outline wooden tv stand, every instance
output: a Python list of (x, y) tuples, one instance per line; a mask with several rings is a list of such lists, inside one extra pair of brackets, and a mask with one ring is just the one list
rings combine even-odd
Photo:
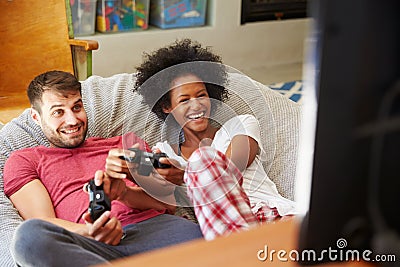
[[(263, 225), (258, 228), (217, 239), (212, 241), (198, 240), (142, 254), (129, 257), (112, 262), (112, 266), (120, 267), (143, 266), (149, 267), (152, 266), (197, 267), (210, 267), (215, 266), (222, 267), (226, 266), (235, 267), (272, 266), (276, 267), (285, 266), (301, 266), (295, 262), (290, 260), (286, 253), (287, 261), (278, 260), (278, 251), (283, 250), (288, 253), (292, 250), (296, 250), (300, 221), (294, 217), (294, 219)], [(364, 262), (347, 262), (345, 263), (334, 263), (319, 265), (317, 266), (322, 266), (333, 267), (337, 266), (344, 267), (368, 267), (375, 266)], [(267, 246), (269, 255), (274, 249), (273, 258), (268, 257), (265, 261), (259, 260), (257, 254), (259, 254), (260, 258), (265, 257), (265, 246)]]

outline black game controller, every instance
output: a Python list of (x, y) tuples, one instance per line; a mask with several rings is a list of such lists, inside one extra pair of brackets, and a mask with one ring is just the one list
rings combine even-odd
[(168, 164), (164, 164), (159, 162), (160, 157), (166, 157), (168, 156), (164, 153), (153, 153), (145, 151), (143, 151), (137, 148), (129, 148), (129, 150), (135, 152), (135, 156), (133, 157), (121, 156), (120, 158), (132, 163), (138, 163), (139, 165), (138, 169), (137, 170), (139, 175), (145, 176), (149, 176), (153, 169), (154, 168), (159, 168), (163, 169), (172, 167)]
[(104, 192), (103, 189), (103, 185), (97, 186), (96, 187), (95, 183), (93, 179), (91, 179), (87, 187), (89, 195), (89, 206), (88, 211), (90, 214), (91, 218), (93, 222), (99, 218), (105, 211), (110, 210), (111, 210), (111, 202)]

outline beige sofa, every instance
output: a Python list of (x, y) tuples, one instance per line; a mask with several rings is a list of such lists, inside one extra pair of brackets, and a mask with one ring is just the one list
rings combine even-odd
[[(230, 73), (228, 87), (231, 93), (231, 97), (226, 103), (232, 114), (252, 113), (259, 119), (262, 131), (262, 138), (263, 146), (268, 156), (264, 166), (269, 176), (276, 184), (282, 195), (293, 200), (295, 170), (297, 157), (300, 117), (300, 104), (294, 102), (277, 92), (239, 73)], [(109, 137), (122, 134), (128, 131), (134, 131), (145, 139), (152, 146), (157, 141), (174, 137), (175, 130), (163, 126), (162, 122), (157, 119), (141, 101), (141, 97), (132, 91), (135, 78), (134, 74), (120, 74), (105, 78), (93, 76), (82, 82), (82, 93), (89, 121), (88, 136), (94, 136)], [(0, 131), (0, 262), (0, 266), (15, 266), (9, 250), (10, 243), (14, 230), (22, 220), (3, 191), (3, 169), (5, 161), (12, 151), (27, 147), (42, 145), (49, 145), (40, 129), (31, 119), (29, 115), (29, 110), (25, 110), (20, 116), (4, 126)], [(227, 112), (217, 114), (221, 122), (227, 119)]]

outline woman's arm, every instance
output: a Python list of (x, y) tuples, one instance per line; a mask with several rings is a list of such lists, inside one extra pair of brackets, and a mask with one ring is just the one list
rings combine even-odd
[(259, 150), (259, 147), (257, 141), (250, 137), (246, 135), (237, 135), (233, 137), (233, 138), (226, 152), (226, 156), (235, 164), (240, 171), (244, 171), (254, 160)]
[[(232, 161), (238, 168), (242, 172), (253, 162), (257, 154), (260, 153), (261, 144), (259, 143), (261, 139), (261, 133), (259, 123), (257, 119), (253, 115), (247, 114), (243, 115), (239, 115), (233, 118), (224, 124), (225, 131), (229, 134), (224, 138), (222, 134), (222, 142), (230, 141), (228, 147), (225, 153)], [(214, 140), (214, 142), (218, 142), (218, 140)], [(231, 140), (223, 139), (228, 138)]]

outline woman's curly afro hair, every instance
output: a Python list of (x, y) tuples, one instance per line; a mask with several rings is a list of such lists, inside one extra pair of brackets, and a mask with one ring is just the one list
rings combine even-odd
[[(163, 112), (163, 108), (170, 108), (170, 101), (169, 92), (172, 81), (178, 77), (189, 74), (193, 74), (202, 80), (205, 84), (208, 93), (211, 98), (218, 100), (217, 103), (222, 102), (228, 97), (228, 91), (225, 87), (227, 76), (226, 68), (222, 63), (221, 57), (212, 53), (208, 47), (204, 48), (197, 42), (188, 39), (176, 40), (173, 44), (159, 49), (149, 54), (144, 53), (144, 61), (137, 69), (136, 81), (134, 90), (143, 96), (144, 101), (159, 118), (165, 120), (168, 115)], [(216, 109), (215, 105), (212, 105), (212, 112)]]

